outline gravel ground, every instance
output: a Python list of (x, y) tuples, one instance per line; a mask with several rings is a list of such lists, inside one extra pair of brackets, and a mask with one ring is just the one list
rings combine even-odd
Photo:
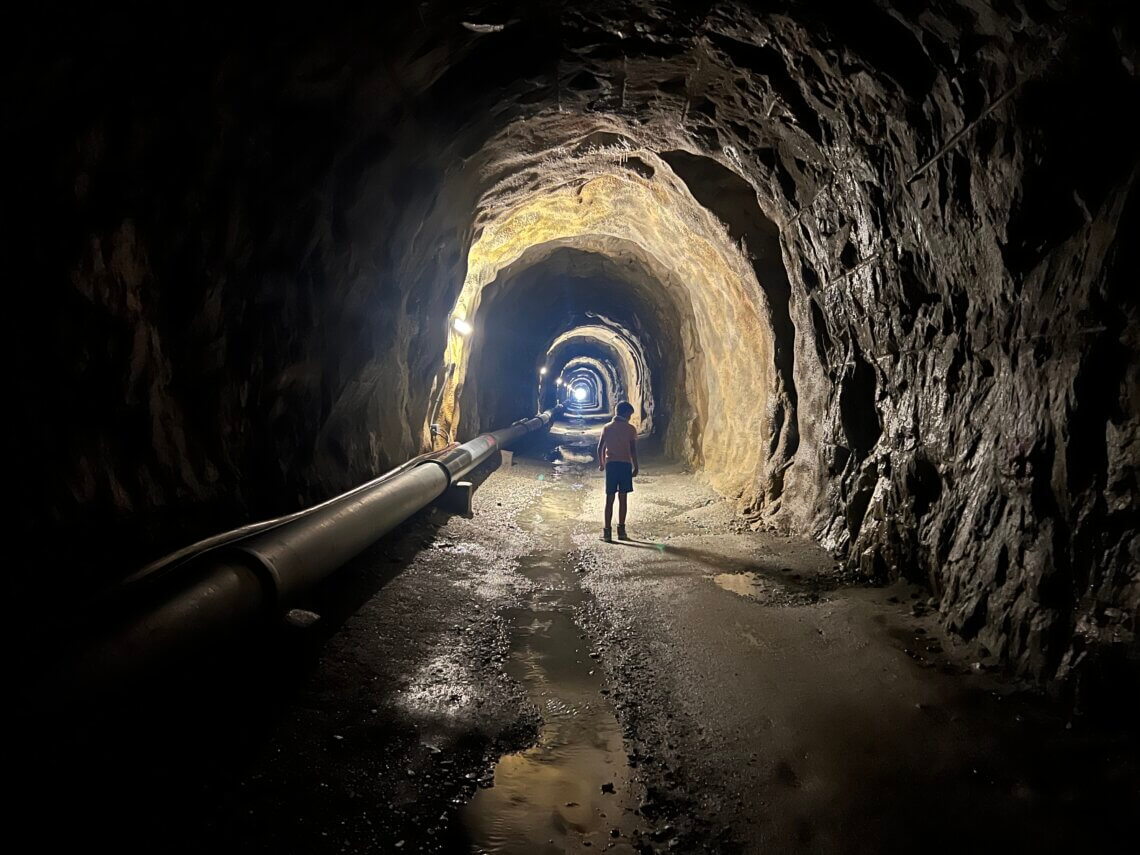
[[(43, 849), (68, 844), (142, 851), (349, 852), (549, 851), (880, 852), (1011, 849), (1018, 851), (1123, 851), (1138, 800), (1135, 740), (1098, 731), (1004, 682), (982, 652), (944, 636), (926, 606), (927, 594), (902, 584), (877, 589), (841, 575), (827, 555), (805, 541), (747, 531), (700, 478), (650, 454), (631, 498), (631, 544), (599, 542), (603, 481), (589, 454), (590, 434), (570, 429), (520, 448), (513, 465), (480, 472), (473, 519), (426, 511), (355, 561), (300, 605), (320, 618), (286, 624), (236, 652), (157, 679), (132, 696), (66, 711), (17, 729), (15, 779), (24, 782), (13, 810)], [(577, 782), (591, 792), (563, 801), (559, 793)], [(473, 797), (493, 785), (510, 798)], [(613, 722), (614, 738), (591, 738)]]

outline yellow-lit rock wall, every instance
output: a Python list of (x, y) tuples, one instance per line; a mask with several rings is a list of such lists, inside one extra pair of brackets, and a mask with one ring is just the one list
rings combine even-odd
[[(482, 288), (530, 248), (549, 244), (568, 245), (618, 258), (636, 251), (659, 275), (660, 300), (682, 307), (676, 318), (682, 350), (677, 356), (689, 366), (682, 395), (694, 413), (691, 421), (672, 420), (663, 439), (668, 450), (703, 468), (716, 489), (733, 496), (747, 495), (764, 472), (763, 438), (768, 434), (766, 394), (772, 379), (772, 344), (761, 315), (760, 287), (753, 271), (718, 221), (696, 202), (666, 164), (649, 151), (615, 146), (595, 148), (584, 155), (549, 158), (543, 184), (511, 199), (510, 207), (496, 208), (494, 192), (483, 203), (480, 233), (468, 253), (467, 275), (453, 314), (477, 323)], [(463, 433), (462, 414), (455, 391), (465, 382), (470, 350), (483, 345), (451, 333), (446, 358), (458, 365), (439, 417)], [(651, 178), (624, 166), (633, 157), (652, 168)]]

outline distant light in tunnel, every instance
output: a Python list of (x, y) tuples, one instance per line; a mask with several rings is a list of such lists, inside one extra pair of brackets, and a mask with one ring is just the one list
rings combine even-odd
[(473, 327), (471, 323), (463, 318), (459, 317), (455, 317), (452, 322), (453, 329), (459, 334), (463, 336), (470, 335), (473, 330)]
[(576, 401), (580, 402), (585, 401), (588, 395), (588, 392), (586, 388), (582, 386), (578, 386), (573, 389), (573, 395)]

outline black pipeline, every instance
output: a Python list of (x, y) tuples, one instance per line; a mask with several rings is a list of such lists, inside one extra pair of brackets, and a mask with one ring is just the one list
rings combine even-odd
[(450, 487), (501, 448), (548, 425), (555, 411), (551, 410), (424, 459), (417, 465), (399, 467), (388, 475), (265, 527), (255, 525), (209, 539), (209, 548), (197, 555), (179, 554), (178, 566), (153, 581), (133, 579), (131, 586), (145, 590), (132, 592), (130, 607), (85, 639), (62, 681), (73, 690), (85, 685), (114, 684), (232, 635), (270, 615), (284, 613), (298, 597), (419, 510), (434, 502)]

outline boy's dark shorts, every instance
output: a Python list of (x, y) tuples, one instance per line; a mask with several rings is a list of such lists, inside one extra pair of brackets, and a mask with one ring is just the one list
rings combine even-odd
[(611, 461), (606, 463), (605, 471), (606, 485), (606, 495), (617, 493), (629, 493), (633, 491), (632, 463), (619, 461)]

